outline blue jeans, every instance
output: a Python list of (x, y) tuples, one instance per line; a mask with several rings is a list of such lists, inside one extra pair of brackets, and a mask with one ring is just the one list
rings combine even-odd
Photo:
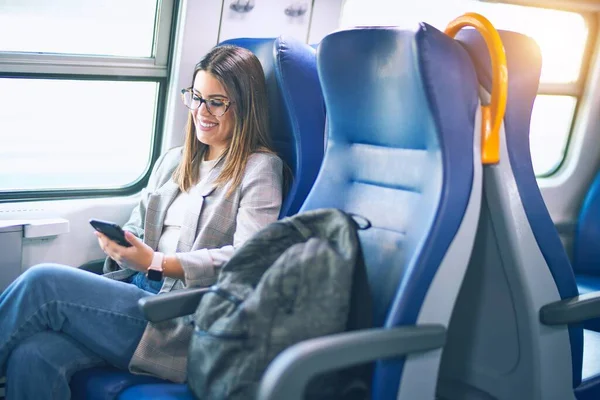
[(43, 264), (29, 269), (10, 285), (0, 296), (0, 377), (4, 372), (7, 378), (6, 389), (7, 400), (50, 399), (70, 399), (69, 379), (76, 371), (94, 366), (109, 364), (121, 369), (126, 369), (143, 333), (147, 323), (137, 305), (138, 299), (153, 295), (131, 284), (116, 281), (70, 267), (50, 264)]

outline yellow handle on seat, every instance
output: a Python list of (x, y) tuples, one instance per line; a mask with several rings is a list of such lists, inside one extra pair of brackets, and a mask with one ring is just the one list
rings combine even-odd
[(491, 101), (489, 106), (481, 106), (482, 122), (482, 164), (494, 164), (499, 162), (500, 145), (499, 138), (499, 132), (505, 114), (507, 98), (508, 74), (505, 50), (499, 34), (489, 20), (477, 13), (466, 13), (448, 24), (445, 33), (454, 38), (460, 29), (467, 26), (474, 27), (483, 37), (487, 45), (490, 54), (492, 70), (492, 80)]

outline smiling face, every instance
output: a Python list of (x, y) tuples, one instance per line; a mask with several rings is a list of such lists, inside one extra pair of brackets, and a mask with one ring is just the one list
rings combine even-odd
[[(193, 120), (198, 140), (208, 146), (205, 156), (205, 160), (212, 160), (220, 156), (230, 144), (235, 124), (235, 114), (233, 110), (236, 104), (232, 104), (226, 112), (222, 116), (218, 116), (219, 112), (215, 112), (216, 106), (210, 109), (216, 116), (211, 114), (208, 110), (206, 102), (203, 102), (200, 107), (192, 112)], [(218, 104), (219, 100), (229, 101), (226, 90), (220, 82), (212, 75), (205, 71), (199, 70), (194, 79), (193, 88), (195, 95), (200, 96), (207, 101), (213, 100), (212, 104)]]

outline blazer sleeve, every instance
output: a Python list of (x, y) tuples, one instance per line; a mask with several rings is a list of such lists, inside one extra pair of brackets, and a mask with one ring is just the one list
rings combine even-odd
[(144, 236), (144, 224), (145, 218), (149, 195), (155, 191), (159, 185), (158, 186), (159, 177), (164, 174), (161, 174), (161, 168), (168, 153), (166, 153), (160, 157), (155, 164), (151, 173), (148, 183), (141, 193), (141, 198), (137, 205), (133, 209), (127, 222), (123, 225), (123, 229), (129, 231), (142, 240)]
[(185, 253), (176, 253), (184, 272), (186, 287), (205, 286), (212, 284), (215, 278), (215, 267), (219, 267), (231, 258), (235, 249), (239, 247), (254, 234), (271, 223), (277, 221), (282, 204), (283, 190), (283, 164), (280, 158), (271, 154), (260, 158), (256, 163), (249, 163), (240, 187), (240, 199), (236, 217), (236, 228), (233, 239), (233, 245), (212, 249), (202, 249)]

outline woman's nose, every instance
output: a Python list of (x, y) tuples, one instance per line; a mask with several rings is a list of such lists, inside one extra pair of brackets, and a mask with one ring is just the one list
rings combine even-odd
[(200, 106), (197, 111), (200, 115), (207, 116), (211, 114), (208, 111), (206, 102), (202, 101), (204, 102), (201, 102)]

